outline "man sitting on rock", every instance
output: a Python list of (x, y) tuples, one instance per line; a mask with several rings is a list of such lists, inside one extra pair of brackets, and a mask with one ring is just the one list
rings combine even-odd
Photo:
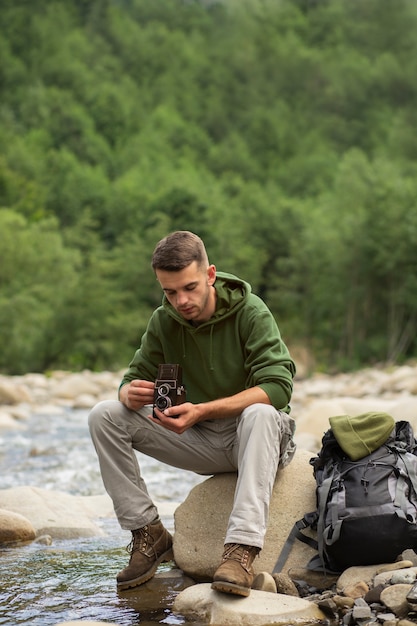
[[(139, 586), (154, 575), (159, 564), (172, 558), (172, 538), (159, 519), (158, 512), (147, 491), (134, 451), (139, 451), (162, 462), (204, 475), (237, 471), (234, 501), (228, 524), (222, 561), (215, 574), (212, 589), (248, 597), (253, 579), (252, 562), (262, 547), (266, 530), (270, 498), (277, 470), (290, 462), (294, 453), (294, 421), (288, 415), (295, 367), (271, 313), (262, 300), (251, 292), (250, 285), (233, 275), (219, 272), (209, 262), (204, 244), (198, 236), (188, 231), (177, 231), (162, 239), (154, 249), (152, 266), (164, 294), (162, 304), (152, 315), (140, 345), (120, 385), (118, 401), (104, 401), (95, 406), (89, 416), (90, 433), (97, 452), (104, 485), (113, 502), (116, 515), (122, 528), (132, 531), (129, 565), (117, 575), (118, 590)], [(182, 371), (187, 397), (181, 397), (179, 405), (170, 394), (166, 409), (155, 393), (155, 383), (162, 364), (168, 364), (168, 370)]]

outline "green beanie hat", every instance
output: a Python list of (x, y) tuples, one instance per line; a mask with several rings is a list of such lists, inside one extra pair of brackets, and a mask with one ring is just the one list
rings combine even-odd
[(391, 433), (395, 425), (395, 421), (393, 417), (386, 413), (374, 412), (369, 412), (352, 417), (345, 415), (330, 417), (329, 421), (335, 437), (338, 443), (345, 453), (354, 461), (358, 460), (368, 455), (373, 451), (380, 447), (387, 439)]

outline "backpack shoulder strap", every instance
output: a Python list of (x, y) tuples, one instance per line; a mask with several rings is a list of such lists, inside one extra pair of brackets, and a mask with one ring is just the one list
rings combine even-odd
[(416, 465), (415, 456), (407, 452), (400, 452), (399, 455), (403, 462), (405, 467), (415, 495), (417, 498), (417, 484)]
[(317, 511), (313, 511), (305, 514), (303, 518), (297, 521), (290, 532), (286, 541), (283, 546), (273, 569), (272, 573), (277, 573), (281, 572), (287, 560), (296, 538), (309, 545), (316, 550), (318, 549), (318, 543), (314, 539), (303, 534), (301, 531), (307, 528), (314, 526), (317, 520)]
[[(399, 455), (405, 467), (410, 482), (414, 491), (415, 496), (417, 497), (417, 478), (415, 457), (417, 456), (417, 444), (411, 424), (407, 421), (398, 421), (395, 425), (394, 435), (387, 443), (387, 447)], [(402, 495), (402, 500), (403, 502), (408, 499), (408, 495), (405, 491)], [(403, 485), (403, 490), (407, 489)]]

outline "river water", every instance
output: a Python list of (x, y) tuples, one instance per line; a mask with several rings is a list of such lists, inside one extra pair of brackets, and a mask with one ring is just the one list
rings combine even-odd
[[(153, 626), (157, 624), (183, 624), (185, 619), (171, 612), (172, 603), (178, 590), (158, 577), (138, 589), (118, 595), (114, 576), (127, 564), (128, 558), (125, 547), (130, 541), (131, 534), (121, 530), (116, 519), (97, 520), (105, 532), (105, 537), (53, 541), (50, 546), (33, 543), (28, 546), (0, 549), (0, 624), (10, 626), (24, 624), (34, 626), (53, 626), (61, 622), (73, 620), (94, 620), (122, 626)], [(0, 433), (0, 490), (24, 485), (86, 496), (104, 493), (95, 453), (88, 432), (86, 411), (70, 411), (54, 415), (34, 414), (25, 424), (25, 430)], [(141, 455), (140, 464), (150, 493), (156, 502), (178, 503), (184, 500), (192, 487), (203, 479), (193, 474), (169, 467)], [(173, 532), (173, 519), (164, 520), (165, 525)], [(159, 571), (169, 571), (173, 564), (161, 565)]]

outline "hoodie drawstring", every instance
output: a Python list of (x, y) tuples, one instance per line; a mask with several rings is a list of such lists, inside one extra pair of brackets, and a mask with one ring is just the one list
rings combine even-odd
[(209, 360), (209, 365), (210, 371), (214, 371), (213, 362), (213, 339), (214, 325), (212, 324), (210, 328), (210, 341)]
[[(214, 327), (213, 323), (210, 327), (210, 334), (209, 357), (209, 367), (210, 371), (214, 371), (213, 360), (213, 341)], [(181, 338), (183, 358), (185, 359), (186, 357), (185, 333), (185, 330), (183, 325), (181, 325)]]

